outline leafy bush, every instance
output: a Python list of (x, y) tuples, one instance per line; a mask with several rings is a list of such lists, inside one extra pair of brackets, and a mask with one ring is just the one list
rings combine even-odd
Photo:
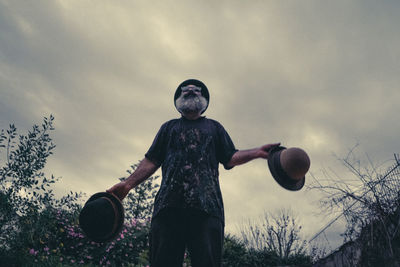
[(255, 248), (247, 247), (243, 241), (236, 237), (229, 234), (225, 236), (224, 245), (223, 262), (223, 266), (230, 267), (254, 267), (277, 266), (289, 265), (292, 266), (311, 266), (312, 262), (311, 257), (302, 253), (303, 254), (298, 254), (292, 255), (287, 258), (281, 258), (277, 252), (266, 248), (260, 249)]
[(226, 235), (224, 240), (223, 261), (223, 266), (235, 267), (239, 267), (246, 266), (247, 262), (246, 261), (247, 254), (247, 250), (245, 246), (239, 239), (234, 236), (227, 234), (229, 235)]
[[(43, 170), (48, 157), (52, 154), (55, 147), (48, 133), (54, 129), (52, 124), (54, 119), (51, 115), (50, 118), (45, 118), (41, 127), (34, 125), (31, 131), (27, 134), (18, 136), (16, 127), (12, 124), (7, 131), (1, 130), (0, 135), (0, 152), (4, 153), (0, 168), (0, 262), (2, 266), (109, 266), (149, 266), (149, 240), (150, 220), (154, 197), (158, 186), (154, 181), (159, 177), (151, 177), (133, 190), (123, 202), (126, 213), (126, 219), (121, 233), (114, 241), (106, 243), (95, 243), (85, 237), (78, 224), (78, 217), (83, 205), (82, 194), (72, 192), (59, 199), (55, 198), (51, 188), (52, 184), (59, 180), (53, 176), (46, 177)], [(226, 235), (224, 244), (223, 265), (231, 267), (240, 266), (274, 266), (286, 264), (305, 266), (310, 262), (309, 258), (303, 254), (292, 254), (283, 260), (278, 253), (265, 247), (259, 248), (247, 247), (244, 242), (233, 236)], [(190, 256), (186, 252), (183, 266), (190, 266)], [(128, 174), (135, 170), (136, 164), (131, 166)]]
[[(152, 205), (149, 199), (154, 193), (153, 177), (138, 187), (124, 204), (127, 211), (127, 219), (120, 235), (112, 242), (99, 244), (91, 241), (85, 237), (78, 225), (79, 213), (82, 207), (82, 194), (72, 192), (56, 200), (50, 186), (58, 180), (53, 176), (48, 179), (42, 171), (48, 158), (55, 147), (48, 133), (54, 129), (52, 124), (54, 119), (51, 115), (49, 119), (45, 118), (41, 127), (34, 125), (27, 135), (18, 135), (16, 127), (11, 124), (9, 130), (0, 132), (0, 151), (5, 153), (0, 172), (0, 230), (0, 262), (6, 266), (60, 266), (82, 264), (89, 266), (109, 265), (120, 266), (148, 266), (148, 255), (149, 209)], [(136, 200), (140, 203), (135, 205), (134, 214), (130, 213), (131, 200)]]

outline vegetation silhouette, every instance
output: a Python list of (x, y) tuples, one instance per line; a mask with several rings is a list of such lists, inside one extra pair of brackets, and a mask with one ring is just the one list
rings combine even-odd
[[(70, 192), (64, 196), (56, 198), (51, 186), (61, 179), (53, 176), (47, 177), (44, 172), (44, 168), (48, 159), (53, 153), (55, 146), (49, 133), (55, 130), (53, 126), (54, 116), (44, 117), (42, 125), (33, 125), (32, 129), (25, 134), (18, 134), (17, 129), (12, 123), (8, 130), (1, 130), (0, 135), (0, 239), (0, 263), (5, 266), (72, 266), (76, 265), (85, 266), (148, 266), (150, 220), (152, 211), (154, 197), (158, 187), (157, 176), (151, 177), (133, 190), (124, 201), (126, 216), (124, 227), (120, 235), (113, 241), (106, 243), (95, 243), (85, 237), (78, 224), (78, 216), (84, 203), (85, 194), (81, 192)], [(285, 264), (300, 266), (306, 266), (311, 265), (311, 257), (305, 254), (305, 250), (298, 250), (296, 254), (284, 253), (275, 247), (267, 246), (261, 247), (253, 247), (246, 245), (246, 241), (227, 233), (225, 240), (223, 259), (223, 266), (274, 266)], [(184, 264), (190, 267), (190, 255), (186, 254)], [(132, 164), (131, 169), (127, 171), (128, 175), (136, 168), (138, 164)]]

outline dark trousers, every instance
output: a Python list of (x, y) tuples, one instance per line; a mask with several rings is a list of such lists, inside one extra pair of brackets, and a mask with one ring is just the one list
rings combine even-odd
[(152, 267), (182, 267), (185, 250), (187, 247), (191, 260), (192, 267), (221, 267), (224, 232), (224, 226), (220, 219), (210, 216), (204, 212), (193, 210), (169, 209), (165, 209), (153, 219), (151, 227), (150, 242), (150, 259)]

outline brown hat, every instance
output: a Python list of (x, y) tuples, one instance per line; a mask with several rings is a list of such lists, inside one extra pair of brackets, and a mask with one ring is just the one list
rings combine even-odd
[(305, 175), (308, 170), (310, 165), (310, 161), (308, 156), (305, 151), (299, 148), (288, 148), (280, 146), (279, 147), (275, 147), (269, 152), (270, 154), (268, 161), (269, 170), (276, 181), (283, 187), (288, 190), (295, 191), (299, 190), (304, 186), (305, 180)]
[(90, 197), (84, 206), (79, 216), (79, 225), (88, 238), (97, 242), (107, 242), (112, 240), (119, 234), (122, 229), (124, 218), (124, 209), (122, 204), (118, 197), (113, 194), (106, 192), (99, 192)]

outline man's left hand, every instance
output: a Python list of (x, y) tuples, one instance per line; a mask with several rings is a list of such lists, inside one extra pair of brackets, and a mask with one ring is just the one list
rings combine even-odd
[(268, 159), (269, 155), (269, 152), (274, 148), (280, 145), (280, 143), (275, 143), (271, 144), (267, 144), (260, 147), (257, 152), (259, 158), (261, 158)]

